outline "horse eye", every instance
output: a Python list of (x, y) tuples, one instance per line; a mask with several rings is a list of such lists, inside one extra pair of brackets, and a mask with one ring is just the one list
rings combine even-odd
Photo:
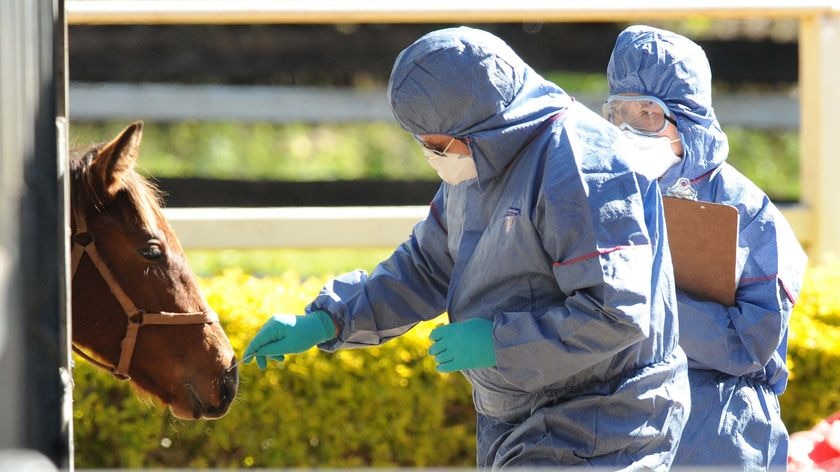
[(153, 262), (157, 262), (161, 261), (164, 257), (164, 252), (160, 241), (154, 240), (150, 240), (144, 247), (138, 250), (139, 254), (147, 260)]

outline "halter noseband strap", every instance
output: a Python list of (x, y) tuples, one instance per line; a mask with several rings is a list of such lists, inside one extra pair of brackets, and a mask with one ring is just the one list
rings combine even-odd
[(129, 380), (128, 370), (135, 346), (140, 327), (147, 325), (177, 325), (215, 323), (219, 321), (217, 315), (211, 311), (177, 313), (167, 312), (147, 313), (143, 310), (136, 307), (117, 281), (112, 272), (97, 251), (94, 236), (87, 230), (84, 212), (80, 205), (74, 205), (73, 212), (76, 224), (76, 230), (72, 238), (73, 244), (72, 254), (71, 277), (74, 276), (83, 255), (87, 254), (121, 306), (127, 317), (127, 326), (125, 334), (120, 344), (121, 352), (117, 365), (113, 367), (95, 359), (86, 353), (77, 345), (73, 343), (73, 351), (93, 364), (111, 372), (115, 377), (121, 380)]

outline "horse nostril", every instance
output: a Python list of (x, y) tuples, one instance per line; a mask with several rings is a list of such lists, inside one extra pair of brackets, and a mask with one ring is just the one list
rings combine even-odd
[(235, 396), (238, 384), (238, 370), (235, 366), (234, 368), (224, 373), (221, 378), (220, 387), (220, 393), (223, 404), (227, 404), (231, 402)]

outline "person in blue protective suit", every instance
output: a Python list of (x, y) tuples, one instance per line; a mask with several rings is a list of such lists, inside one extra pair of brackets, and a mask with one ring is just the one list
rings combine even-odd
[(448, 312), (449, 323), (432, 330), (430, 351), (440, 372), (460, 371), (471, 382), (477, 418), (477, 460), (479, 467), (588, 465), (616, 470), (667, 470), (689, 411), (686, 359), (678, 344), (672, 267), (665, 234), (661, 196), (655, 182), (631, 171), (624, 153), (632, 151), (616, 128), (533, 71), (502, 40), (485, 31), (463, 27), (430, 32), (405, 49), (397, 58), (388, 85), (388, 99), (399, 125), (416, 138), (426, 158), (444, 181), (431, 203), (428, 216), (414, 227), (410, 237), (369, 274), (358, 270), (330, 281), (301, 316), (274, 316), (254, 335), (243, 357), (255, 356), (259, 366), (315, 345), (325, 350), (379, 345), (406, 332), (419, 323)]
[(765, 470), (786, 467), (788, 434), (781, 418), (778, 397), (785, 391), (788, 373), (785, 365), (789, 318), (800, 288), (807, 260), (789, 224), (763, 191), (726, 162), (729, 145), (712, 109), (711, 70), (702, 48), (682, 35), (646, 26), (631, 26), (619, 34), (607, 68), (610, 96), (604, 107), (604, 115), (647, 151), (644, 172), (658, 179), (665, 195), (733, 205), (739, 210), (738, 282), (734, 307), (698, 299), (678, 289), (677, 294), (681, 345), (688, 356), (692, 410), (673, 465), (725, 465), (737, 470)]

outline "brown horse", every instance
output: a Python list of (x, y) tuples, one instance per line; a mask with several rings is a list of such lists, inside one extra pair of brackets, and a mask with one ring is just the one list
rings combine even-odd
[(218, 418), (226, 413), (237, 391), (238, 376), (233, 349), (214, 312), (206, 305), (177, 237), (161, 213), (159, 192), (134, 170), (142, 134), (142, 121), (129, 126), (108, 144), (95, 146), (84, 154), (71, 158), (70, 173), (72, 272), (72, 339), (75, 352), (121, 379), (129, 379), (137, 389), (159, 399), (179, 418)]

